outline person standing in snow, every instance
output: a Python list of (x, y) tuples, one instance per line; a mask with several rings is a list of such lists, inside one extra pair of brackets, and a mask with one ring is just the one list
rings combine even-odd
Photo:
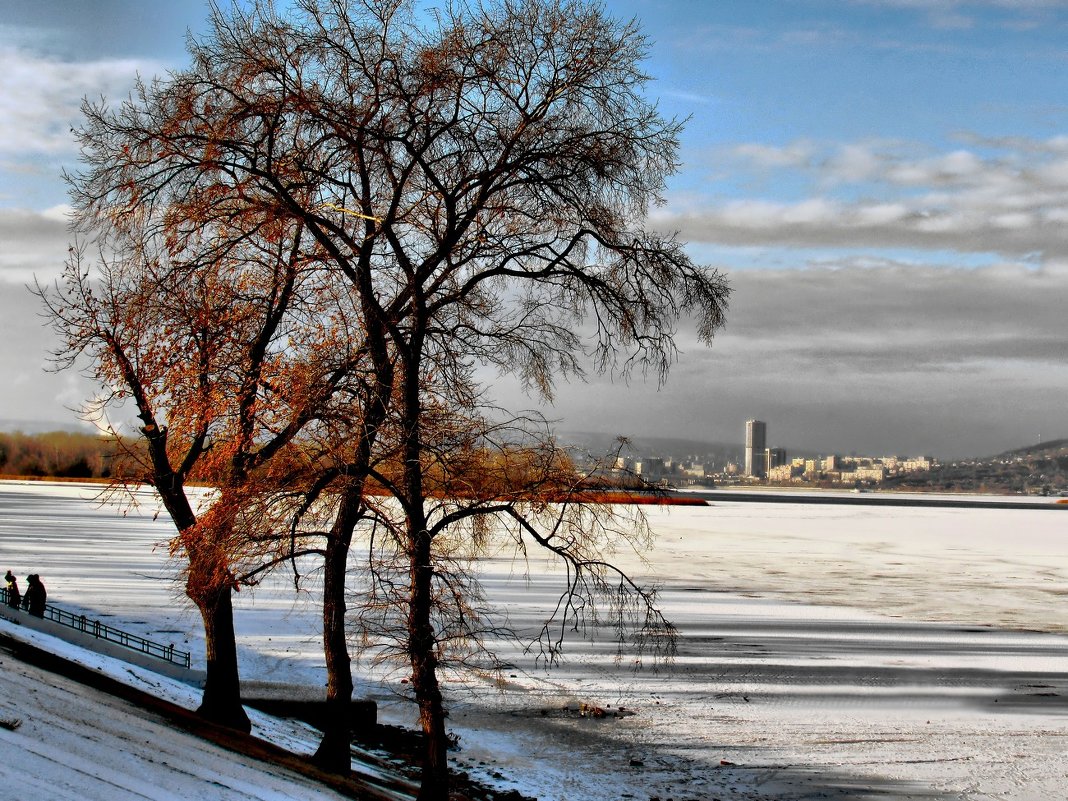
[(31, 574), (27, 576), (27, 589), (22, 600), (22, 608), (28, 610), (29, 614), (39, 617), (43, 617), (45, 608), (47, 594), (44, 586), (40, 579), (39, 574)]
[(20, 609), (21, 597), (17, 584), (17, 579), (9, 569), (4, 577), (7, 583), (7, 602), (10, 607), (16, 609)]

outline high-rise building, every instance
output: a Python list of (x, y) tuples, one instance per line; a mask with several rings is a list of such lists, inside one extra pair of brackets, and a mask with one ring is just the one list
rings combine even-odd
[(746, 425), (745, 462), (745, 475), (760, 478), (766, 477), (767, 472), (766, 455), (766, 423), (758, 420), (747, 420)]

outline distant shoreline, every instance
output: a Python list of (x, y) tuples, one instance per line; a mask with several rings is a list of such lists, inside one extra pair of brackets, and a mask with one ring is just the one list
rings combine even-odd
[[(891, 492), (864, 492), (856, 494), (832, 494), (810, 489), (773, 492), (758, 489), (750, 490), (723, 490), (709, 489), (661, 493), (621, 492), (596, 492), (584, 493), (585, 499), (593, 502), (671, 506), (701, 506), (719, 501), (765, 503), (945, 508), (969, 508), (1035, 510), (1068, 510), (1068, 499), (1051, 498), (1044, 501), (1000, 500), (1006, 496), (990, 495), (991, 501), (974, 497), (954, 497), (938, 496), (922, 497)], [(17, 482), (107, 485), (110, 479), (61, 478), (49, 477), (0, 475), (1, 482)]]
[[(796, 494), (788, 491), (779, 493), (756, 490), (746, 491), (712, 489), (685, 493), (711, 502), (720, 501), (798, 504), (834, 504), (838, 505), (961, 508), (1007, 509), (1026, 510), (1057, 510), (1068, 511), (1068, 504), (1052, 498), (1046, 502), (1015, 500), (989, 500), (974, 498), (935, 496), (927, 497), (890, 493), (861, 492), (855, 495), (835, 494), (824, 494), (811, 490), (800, 491)], [(989, 496), (995, 498), (1004, 496)]]
[(114, 480), (110, 478), (92, 477), (47, 476), (25, 475), (16, 475), (0, 474), (0, 481), (17, 482), (48, 483), (62, 483), (69, 484), (73, 483), (96, 484), (108, 484)]
[[(679, 506), (707, 506), (709, 502), (693, 494), (685, 494), (665, 492), (644, 492), (624, 490), (592, 490), (578, 492), (573, 498), (567, 498), (571, 502), (581, 502), (605, 504)], [(80, 478), (37, 476), (20, 476), (0, 475), (0, 482), (25, 483), (87, 484), (104, 486), (113, 483), (113, 479), (97, 478)], [(187, 482), (187, 487), (196, 487), (209, 486), (198, 482)], [(368, 494), (381, 494), (373, 491)]]

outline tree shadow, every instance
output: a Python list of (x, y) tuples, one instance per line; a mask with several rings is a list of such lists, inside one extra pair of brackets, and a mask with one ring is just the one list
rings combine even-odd
[[(469, 725), (528, 739), (534, 751), (555, 742), (557, 753), (546, 750), (550, 760), (576, 763), (573, 771), (555, 763), (563, 782), (586, 771), (605, 784), (602, 797), (648, 799), (798, 799), (959, 798), (961, 789), (947, 791), (985, 757), (966, 743), (972, 731), (984, 732), (1007, 760), (1021, 747), (1006, 734), (994, 722), (1006, 714), (1046, 717), (1050, 726), (1061, 726), (1068, 711), (1068, 677), (1055, 670), (1068, 662), (1068, 636), (978, 627), (906, 622), (892, 619), (850, 620), (778, 616), (766, 605), (760, 615), (712, 614), (679, 621), (679, 652), (673, 665), (657, 674), (616, 663), (610, 638), (568, 641), (571, 662), (549, 672), (534, 666), (526, 655), (514, 654), (514, 673), (504, 680), (499, 698), (465, 701), (459, 706)], [(636, 699), (637, 717), (616, 717), (611, 707), (603, 720), (578, 717), (576, 698), (597, 703), (614, 696)], [(748, 736), (732, 741), (751, 717), (767, 729), (783, 722), (775, 744)]]

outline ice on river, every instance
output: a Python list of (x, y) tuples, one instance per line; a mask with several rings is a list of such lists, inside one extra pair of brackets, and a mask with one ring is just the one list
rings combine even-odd
[[(448, 683), (451, 728), (461, 737), (456, 763), (543, 799), (665, 798), (1058, 798), (1068, 789), (1068, 639), (1063, 605), (1068, 588), (1068, 510), (949, 509), (724, 502), (707, 507), (679, 507), (648, 512), (659, 538), (644, 561), (624, 552), (615, 556), (630, 572), (661, 584), (664, 609), (680, 630), (679, 656), (667, 670), (637, 670), (603, 641), (570, 640), (563, 667), (546, 671), (520, 650), (502, 643), (510, 667), (499, 682), (474, 675)], [(151, 501), (124, 514), (94, 502), (94, 486), (0, 482), (0, 569), (42, 574), (52, 602), (193, 652), (195, 665), (204, 658), (198, 616), (181, 594), (165, 545), (173, 530)], [(299, 595), (282, 573), (237, 598), (236, 615), (244, 679), (323, 684), (314, 578)], [(483, 564), (487, 594), (514, 626), (532, 627), (555, 597), (557, 575), (534, 559), (524, 570), (500, 556)], [(378, 700), (386, 720), (413, 720), (402, 668), (390, 673), (360, 664), (360, 691)], [(573, 711), (583, 702), (625, 714), (597, 719), (581, 718)]]

